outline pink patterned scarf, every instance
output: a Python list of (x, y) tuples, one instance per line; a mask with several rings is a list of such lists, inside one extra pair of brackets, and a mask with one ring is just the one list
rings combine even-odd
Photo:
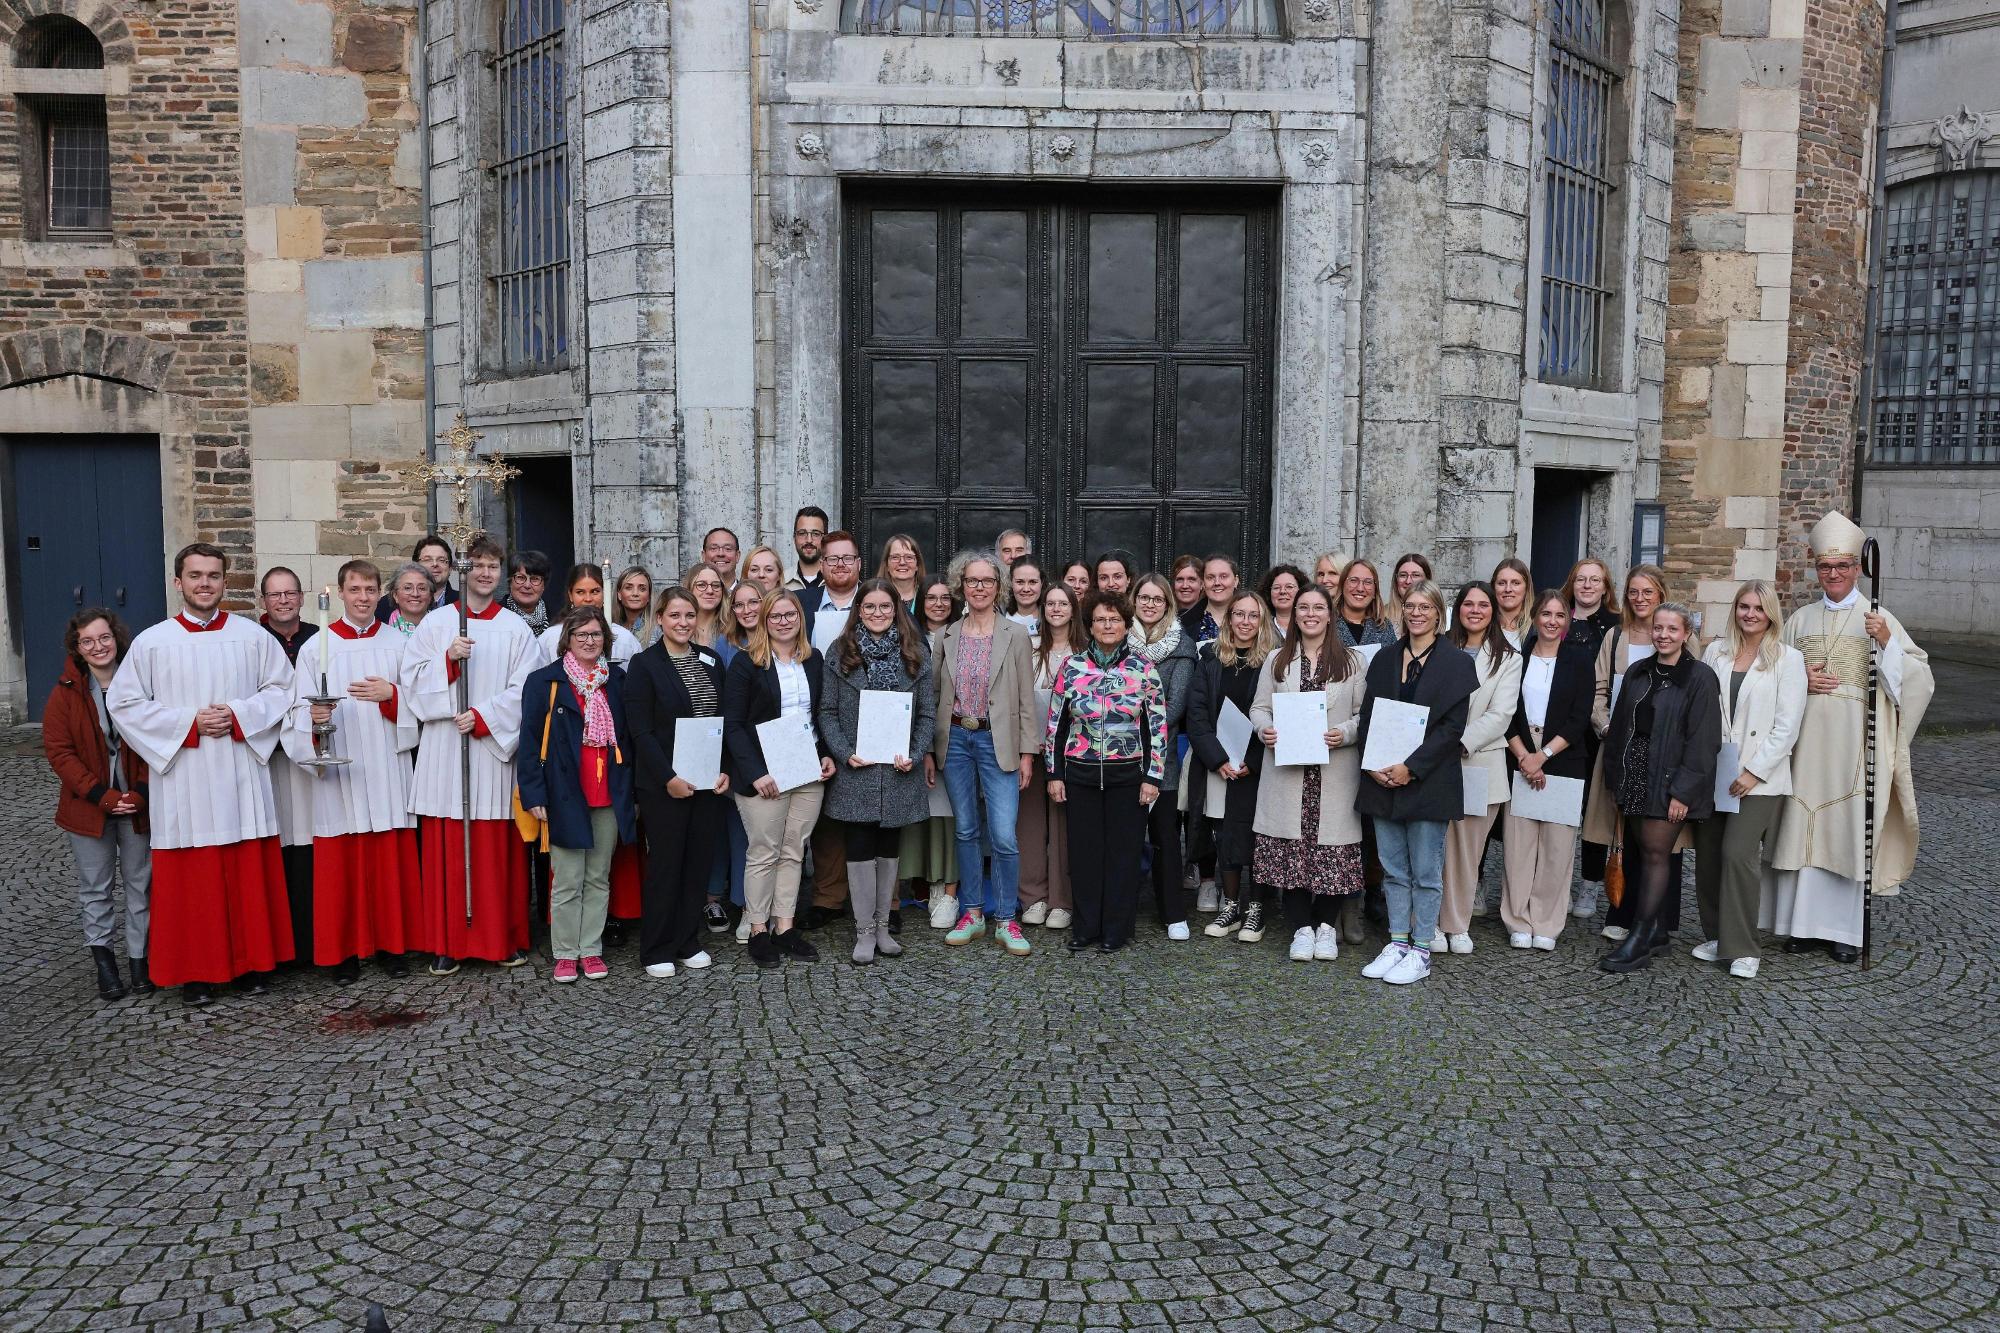
[(602, 688), (609, 679), (609, 667), (602, 658), (587, 671), (572, 652), (563, 656), (564, 671), (582, 704), (584, 713), (584, 746), (608, 748), (614, 744), (615, 732), (612, 714)]

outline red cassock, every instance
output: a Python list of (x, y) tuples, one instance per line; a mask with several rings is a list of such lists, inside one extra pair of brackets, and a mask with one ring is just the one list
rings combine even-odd
[[(422, 934), (417, 829), (397, 829), (314, 838), (314, 963), (326, 967), (380, 953), (401, 954), (417, 946)], [(459, 916), (463, 918), (461, 885)]]
[(148, 952), (151, 979), (161, 987), (196, 982), (222, 984), (251, 972), (265, 972), (294, 957), (294, 943), (279, 838), (271, 836), (217, 845), (152, 851), (152, 919)]
[(472, 921), (466, 923), (461, 820), (423, 815), (420, 819), (421, 845), (421, 885), (418, 934), (412, 945), (418, 950), (459, 958), (498, 962), (530, 946), (528, 864), (516, 826), (510, 820), (472, 820)]
[(644, 858), (641, 844), (621, 844), (616, 848), (610, 872), (610, 890), (607, 916), (613, 919), (635, 921), (641, 918), (641, 891), (644, 875)]

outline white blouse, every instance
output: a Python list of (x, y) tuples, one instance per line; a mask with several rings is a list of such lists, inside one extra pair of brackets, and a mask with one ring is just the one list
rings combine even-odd
[(1544, 727), (1554, 671), (1557, 659), (1529, 654), (1527, 658), (1521, 686), (1524, 711), (1530, 725), (1537, 728)]
[(774, 657), (781, 696), (781, 712), (788, 716), (797, 713), (809, 713), (811, 708), (809, 680), (802, 664)]

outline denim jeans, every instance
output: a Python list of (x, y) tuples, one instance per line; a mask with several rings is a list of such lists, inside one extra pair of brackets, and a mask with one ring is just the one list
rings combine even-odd
[(1442, 894), (1443, 855), (1447, 823), (1440, 821), (1401, 821), (1378, 817), (1374, 821), (1378, 856), (1384, 871), (1383, 891), (1388, 911), (1390, 933), (1427, 950), (1437, 930)]
[[(996, 760), (991, 730), (969, 731), (955, 725), (951, 728), (944, 775), (956, 822), (956, 849), (960, 876), (959, 895), (961, 911), (981, 910), (995, 921), (1015, 918), (1018, 908), (1019, 855), (1016, 829), (1020, 795), (1018, 773), (1002, 771)], [(982, 865), (982, 842), (990, 850), (991, 880)]]
[(732, 800), (726, 804), (724, 846), (718, 846), (716, 859), (711, 871), (707, 892), (708, 897), (719, 902), (725, 900), (739, 907), (746, 906), (745, 885), (748, 843), (746, 828)]

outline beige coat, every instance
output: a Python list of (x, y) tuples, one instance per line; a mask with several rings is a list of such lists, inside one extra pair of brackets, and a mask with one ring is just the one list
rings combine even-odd
[[(1341, 733), (1340, 744), (1332, 749), (1329, 762), (1322, 766), (1317, 846), (1356, 845), (1361, 839), (1361, 821), (1353, 806), (1360, 782), (1360, 754), (1357, 746), (1361, 708), (1366, 692), (1366, 662), (1358, 652), (1348, 648), (1349, 672), (1345, 680), (1326, 685), (1328, 723)], [(1302, 839), (1303, 766), (1278, 766), (1268, 754), (1261, 769), (1253, 828), (1256, 833), (1293, 840)], [(1301, 664), (1294, 659), (1282, 680), (1274, 677), (1275, 653), (1263, 664), (1249, 720), (1257, 732), (1273, 726), (1272, 695), (1279, 692), (1297, 693), (1302, 675)]]
[[(1029, 632), (1017, 623), (996, 612), (993, 648), (989, 665), (987, 717), (991, 725), (996, 760), (1003, 771), (1016, 773), (1022, 754), (1033, 754), (1041, 748), (1043, 727), (1037, 726), (1035, 703), (1036, 684)], [(941, 768), (947, 757), (953, 715), (957, 710), (955, 693), (956, 659), (964, 621), (958, 621), (944, 629), (933, 666), (937, 694), (934, 758)]]
[(1725, 637), (1716, 639), (1704, 653), (1703, 660), (1719, 678), (1724, 740), (1737, 745), (1744, 770), (1762, 780), (1752, 795), (1791, 795), (1793, 790), (1791, 758), (1809, 695), (1805, 659), (1796, 647), (1781, 644), (1778, 664), (1768, 668), (1756, 660), (1743, 680), (1737, 699), (1732, 707), (1730, 683), (1735, 658)]
[(1509, 650), (1496, 668), (1484, 647), (1472, 655), (1480, 683), (1470, 699), (1466, 726), (1461, 740), (1465, 766), (1485, 771), (1487, 807), (1506, 803), (1509, 798), (1509, 777), (1506, 760), (1506, 735), (1519, 701), (1523, 664), (1521, 654)]
[[(1601, 738), (1609, 727), (1612, 679), (1626, 670), (1629, 644), (1640, 641), (1650, 652), (1650, 639), (1635, 640), (1620, 626), (1606, 633), (1600, 645), (1595, 669), (1596, 693), (1592, 722), (1594, 733)], [(1616, 846), (1622, 843), (1622, 821), (1613, 796), (1605, 785), (1601, 750), (1591, 773), (1581, 834), (1586, 841), (1606, 846)], [(1617, 660), (1614, 666), (1614, 648)]]

